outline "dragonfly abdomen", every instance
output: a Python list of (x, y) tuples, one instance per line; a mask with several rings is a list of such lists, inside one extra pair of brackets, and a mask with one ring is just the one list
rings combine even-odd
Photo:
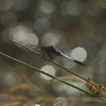
[(72, 61), (77, 63), (78, 64), (82, 65), (83, 66), (87, 66), (81, 62), (70, 57), (66, 55), (61, 52), (60, 52), (62, 56)]
[(62, 56), (74, 62), (74, 59), (66, 55), (61, 52), (60, 51), (61, 56)]

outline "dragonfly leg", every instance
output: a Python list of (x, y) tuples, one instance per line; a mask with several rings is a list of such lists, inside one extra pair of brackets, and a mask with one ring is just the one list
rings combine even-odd
[(46, 51), (44, 51), (43, 56), (45, 55)]
[(45, 51), (44, 50), (43, 56), (47, 53), (50, 59), (52, 60), (53, 59), (53, 55), (52, 57), (49, 52)]
[(43, 57), (46, 53), (46, 52), (45, 50), (44, 53), (42, 55)]
[(53, 57), (48, 51), (47, 53), (48, 55), (51, 60), (53, 59)]

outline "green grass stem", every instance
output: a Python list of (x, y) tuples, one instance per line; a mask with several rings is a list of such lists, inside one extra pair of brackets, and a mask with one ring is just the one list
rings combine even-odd
[[(51, 75), (47, 73), (42, 71), (37, 68), (26, 63), (12, 57), (1, 52), (0, 51), (0, 55), (12, 60), (17, 62), (30, 68), (41, 73), (46, 75), (61, 82), (74, 88), (87, 94), (88, 95), (96, 97), (94, 96), (99, 97), (103, 100), (106, 101), (106, 99), (102, 97), (96, 95), (91, 92), (88, 91), (78, 87), (68, 82), (57, 77)], [(71, 92), (71, 91), (70, 90), (70, 92)]]

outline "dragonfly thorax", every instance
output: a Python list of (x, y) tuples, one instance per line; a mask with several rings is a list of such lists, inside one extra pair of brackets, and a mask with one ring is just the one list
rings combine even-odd
[(41, 49), (49, 53), (51, 53), (55, 54), (59, 56), (60, 55), (60, 51), (59, 51), (52, 45), (46, 46), (48, 45), (43, 45), (42, 44)]

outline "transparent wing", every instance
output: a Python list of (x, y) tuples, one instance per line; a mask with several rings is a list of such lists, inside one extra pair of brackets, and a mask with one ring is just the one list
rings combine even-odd
[[(36, 65), (37, 66), (42, 66), (42, 63), (43, 65), (48, 63), (50, 61), (45, 60), (43, 57), (39, 56), (35, 53), (34, 53), (29, 50), (25, 51), (24, 51), (18, 54), (18, 59), (25, 62), (34, 66)], [(39, 53), (43, 55), (45, 51), (41, 49), (41, 45), (39, 46), (37, 46), (37, 47), (32, 50), (34, 50)], [(50, 58), (47, 52), (46, 52), (44, 56), (48, 58)], [(55, 55), (50, 54), (54, 57), (52, 58), (55, 58)], [(32, 44), (31, 46), (33, 46)]]

